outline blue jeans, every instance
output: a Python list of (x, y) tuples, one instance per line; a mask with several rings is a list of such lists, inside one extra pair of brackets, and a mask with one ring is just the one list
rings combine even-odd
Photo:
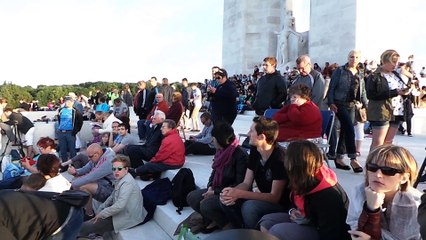
[(346, 152), (350, 159), (356, 158), (356, 154), (355, 137), (354, 129), (355, 107), (353, 106), (347, 106), (339, 104), (336, 104), (338, 110), (336, 114), (340, 122), (340, 134), (337, 146), (337, 157), (341, 159)]
[[(77, 137), (73, 136), (71, 132), (67, 132), (63, 133), (64, 132), (58, 132), (59, 148), (60, 155), (62, 162), (68, 161), (67, 160), (70, 158), (72, 158), (77, 155), (76, 154), (75, 146), (76, 138)], [(69, 158), (68, 157), (68, 151), (69, 153)]]
[(264, 215), (271, 213), (279, 212), (283, 212), (286, 210), (280, 204), (257, 200), (247, 200), (245, 201), (241, 201), (232, 206), (226, 206), (221, 204), (222, 208), (230, 221), (235, 228), (241, 228), (243, 224), (245, 228), (252, 229), (256, 229), (259, 221)]
[(73, 208), (73, 212), (68, 222), (61, 231), (63, 235), (61, 240), (72, 240), (76, 239), (79, 233), (83, 223), (84, 217), (84, 213), (83, 208), (75, 208), (75, 207), (70, 209), (70, 212)]

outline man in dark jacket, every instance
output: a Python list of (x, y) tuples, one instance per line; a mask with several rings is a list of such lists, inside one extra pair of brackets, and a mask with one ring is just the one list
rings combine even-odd
[[(3, 129), (11, 142), (15, 145), (21, 145), (21, 144), (27, 148), (27, 156), (32, 158), (33, 154), (33, 137), (35, 128), (33, 123), (28, 118), (24, 116), (20, 113), (13, 112), (11, 108), (4, 108), (4, 116), (9, 120), (4, 122), (0, 122), (0, 129)], [(17, 143), (16, 134), (21, 134), (20, 133), (24, 134), (24, 138), (22, 139), (22, 143), (18, 142)], [(16, 133), (14, 135), (12, 126), (16, 125)]]
[(146, 89), (146, 85), (145, 81), (139, 81), (138, 84), (138, 91), (134, 99), (134, 104), (133, 102), (134, 107), (134, 111), (141, 121), (141, 119), (146, 119), (147, 115), (148, 115), (149, 111), (147, 108), (148, 104), (147, 103), (147, 99), (149, 91)]
[[(64, 102), (64, 107), (59, 110), (58, 117), (58, 122), (57, 137), (59, 141), (59, 148), (60, 155), (62, 162), (66, 162), (67, 160), (76, 156), (75, 141), (76, 143), (76, 134), (81, 130), (83, 123), (83, 119), (81, 114), (73, 107), (74, 102), (73, 97), (67, 96), (64, 98), (65, 104)], [(70, 153), (68, 157), (68, 152)]]
[(263, 66), (265, 73), (265, 75), (261, 77), (257, 83), (257, 91), (255, 99), (252, 106), (255, 110), (257, 115), (263, 115), (266, 109), (270, 108), (274, 108), (278, 109), (282, 107), (282, 105), (285, 100), (287, 96), (287, 85), (285, 80), (280, 73), (276, 68), (277, 61), (275, 57), (266, 57), (263, 61)]
[(165, 119), (165, 113), (157, 109), (154, 114), (152, 121), (148, 130), (146, 134), (146, 142), (141, 145), (128, 145), (126, 152), (130, 159), (132, 168), (136, 168), (143, 165), (143, 160), (148, 161), (156, 154), (160, 147), (162, 139), (161, 126)]

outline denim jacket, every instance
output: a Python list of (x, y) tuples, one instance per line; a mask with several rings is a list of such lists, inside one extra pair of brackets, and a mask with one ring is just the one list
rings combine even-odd
[[(332, 76), (327, 95), (327, 101), (328, 105), (339, 103), (348, 103), (349, 94), (351, 90), (351, 81), (354, 76), (350, 70), (348, 70), (348, 64), (345, 65), (335, 70)], [(357, 89), (354, 101), (360, 101), (365, 107), (367, 104), (367, 100), (364, 80), (363, 73), (359, 71), (355, 74), (359, 81), (358, 89)]]

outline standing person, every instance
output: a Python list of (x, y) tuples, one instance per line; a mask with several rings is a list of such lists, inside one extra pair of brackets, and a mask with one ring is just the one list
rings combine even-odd
[(165, 100), (169, 106), (171, 106), (173, 101), (173, 94), (174, 90), (169, 84), (169, 82), (167, 78), (163, 78), (162, 80), (162, 84), (160, 88), (160, 91), (163, 95)]
[(303, 55), (298, 57), (296, 61), (297, 67), (300, 73), (292, 82), (291, 86), (298, 84), (304, 84), (311, 89), (311, 94), (310, 99), (318, 106), (320, 110), (327, 110), (327, 107), (324, 102), (325, 92), (325, 82), (323, 77), (320, 72), (317, 71), (312, 68), (311, 61), (310, 57), (307, 55)]
[(232, 125), (237, 115), (237, 103), (238, 93), (233, 82), (228, 80), (228, 76), (226, 70), (221, 68), (216, 72), (214, 74), (216, 80), (217, 80), (219, 84), (216, 88), (210, 85), (209, 84), (208, 89), (212, 96), (211, 106), (211, 110), (213, 122), (217, 120), (224, 120)]
[[(400, 75), (401, 79), (403, 80), (403, 84), (405, 88), (409, 88), (409, 94), (402, 96), (402, 99), (393, 98), (392, 101), (393, 106), (399, 107), (400, 102), (397, 102), (402, 100), (402, 104), (403, 108), (402, 113), (399, 111), (395, 112), (395, 110), (399, 110), (394, 108), (394, 113), (395, 117), (403, 115), (403, 120), (399, 126), (398, 130), (404, 135), (406, 131), (408, 136), (412, 137), (411, 130), (412, 126), (411, 121), (412, 117), (414, 116), (412, 106), (413, 99), (412, 90), (412, 81), (415, 76), (411, 73), (412, 69), (411, 63), (409, 62), (403, 64), (400, 63), (400, 67), (397, 71)], [(404, 120), (406, 123), (406, 130), (405, 130), (403, 126)]]
[(252, 106), (255, 110), (257, 115), (263, 115), (266, 109), (271, 108), (277, 109), (281, 108), (283, 103), (287, 97), (287, 85), (285, 80), (280, 73), (276, 68), (277, 61), (275, 57), (266, 57), (263, 61), (263, 69), (266, 74), (260, 78), (257, 82), (257, 90), (255, 99)]
[(129, 107), (133, 106), (133, 98), (130, 87), (128, 84), (125, 84), (123, 89), (122, 98), (125, 104)]
[(235, 136), (233, 128), (225, 122), (217, 124), (214, 129), (212, 134), (214, 137), (214, 144), (217, 150), (212, 167), (213, 168), (206, 188), (195, 190), (189, 193), (187, 197), (188, 204), (196, 211), (202, 215), (205, 223), (205, 228), (201, 231), (204, 233), (209, 233), (219, 228), (223, 228), (227, 225), (229, 221), (221, 208), (220, 203), (219, 195), (223, 188), (228, 187), (233, 187), (241, 183), (244, 179), (248, 157), (244, 150), (238, 145), (238, 140)]
[[(28, 118), (24, 116), (20, 113), (13, 112), (11, 108), (5, 108), (3, 111), (5, 117), (7, 118), (5, 122), (0, 122), (0, 129), (4, 130), (7, 136), (12, 143), (12, 145), (19, 146), (23, 145), (27, 150), (27, 157), (33, 157), (34, 155), (33, 143), (34, 135), (34, 129), (35, 131), (34, 124)], [(17, 142), (18, 140), (13, 132), (12, 126), (16, 126), (16, 134), (24, 134), (24, 138), (20, 140), (23, 142)]]
[(307, 141), (297, 141), (289, 144), (287, 151), (287, 155), (285, 164), (288, 170), (289, 178), (289, 184), (292, 192), (291, 198), (294, 208), (290, 209), (288, 213), (273, 213), (263, 216), (259, 223), (263, 232), (267, 232), (281, 239), (297, 240), (308, 239), (340, 240), (351, 239), (348, 233), (349, 227), (346, 223), (347, 213), (347, 208), (349, 200), (344, 190), (338, 182), (336, 174), (324, 164), (322, 153), (314, 143)]
[(151, 111), (153, 107), (157, 103), (156, 99), (156, 95), (159, 93), (161, 93), (160, 88), (159, 88), (157, 79), (154, 75), (149, 81), (149, 82), (152, 87), (148, 94), (146, 101), (146, 107), (147, 113), (151, 112)]
[(88, 221), (84, 222), (79, 235), (82, 236), (86, 236), (93, 232), (102, 236), (105, 232), (112, 231), (116, 233), (122, 230), (130, 228), (135, 226), (142, 222), (146, 214), (146, 210), (142, 207), (143, 200), (139, 185), (128, 172), (130, 161), (126, 156), (118, 155), (112, 161), (112, 171), (114, 174), (115, 182), (114, 189), (111, 194), (99, 208), (99, 210), (94, 218)]
[(186, 129), (186, 121), (188, 118), (187, 111), (190, 110), (190, 101), (192, 97), (192, 89), (188, 84), (188, 80), (185, 78), (183, 78), (182, 81), (182, 87), (181, 91), (182, 97), (182, 103), (184, 107), (184, 113), (185, 111), (184, 120), (184, 126)]
[(420, 215), (422, 207), (418, 210), (422, 193), (413, 187), (418, 171), (416, 161), (409, 151), (402, 147), (391, 145), (382, 145), (372, 150), (366, 160), (366, 167), (367, 171), (366, 175), (365, 182), (355, 187), (350, 199), (347, 222), (351, 227), (350, 233), (353, 239), (420, 239), (420, 227), (417, 221), (417, 211)]
[(372, 128), (372, 142), (370, 147), (370, 151), (379, 146), (385, 144), (391, 144), (395, 136), (401, 121), (403, 120), (402, 116), (396, 118), (394, 114), (398, 109), (394, 111), (395, 107), (392, 103), (394, 98), (402, 99), (402, 95), (408, 94), (409, 90), (404, 87), (403, 82), (399, 75), (395, 70), (401, 56), (394, 50), (387, 50), (381, 54), (381, 66), (367, 78), (366, 86), (367, 98), (369, 99), (367, 113), (367, 118)]
[[(277, 212), (283, 212), (289, 210), (289, 193), (286, 189), (288, 181), (287, 171), (284, 166), (285, 150), (275, 143), (278, 133), (278, 124), (274, 121), (261, 116), (254, 118), (249, 133), (251, 147), (247, 168), (243, 182), (234, 187), (227, 187), (223, 189), (220, 195), (221, 204), (223, 211), (227, 214), (229, 221), (233, 227), (238, 228), (244, 227), (252, 229), (256, 228), (258, 222), (265, 214)], [(257, 188), (252, 190), (253, 181), (256, 181)]]
[[(73, 157), (76, 156), (76, 144), (75, 146), (76, 138), (76, 134), (81, 130), (83, 123), (83, 119), (81, 114), (77, 110), (73, 108), (73, 98), (69, 96), (64, 97), (65, 102), (64, 107), (59, 110), (58, 115), (58, 126), (57, 133), (59, 144), (59, 151), (62, 162), (64, 162)], [(69, 156), (67, 155), (69, 151)]]
[(201, 110), (202, 102), (202, 96), (201, 91), (198, 87), (196, 83), (192, 83), (191, 85), (192, 93), (192, 97), (191, 101), (193, 106), (192, 105), (191, 115), (190, 117), (192, 121), (192, 130), (190, 131), (194, 131), (196, 132), (200, 131), (199, 117), (198, 116), (200, 108)]
[(134, 107), (134, 111), (135, 113), (139, 118), (139, 120), (146, 119), (147, 116), (150, 110), (147, 109), (148, 105), (147, 103), (147, 99), (149, 91), (146, 89), (146, 85), (145, 81), (139, 81), (137, 85), (138, 87), (138, 91), (134, 99), (134, 104), (133, 102)]
[(339, 67), (333, 72), (327, 95), (328, 104), (331, 111), (335, 112), (336, 115), (340, 122), (340, 135), (338, 139), (335, 164), (337, 169), (350, 170), (350, 167), (343, 162), (345, 152), (351, 160), (350, 165), (355, 173), (364, 171), (357, 160), (357, 153), (355, 141), (355, 133), (354, 129), (355, 117), (356, 101), (360, 99), (363, 100), (362, 105), (365, 106), (367, 105), (364, 88), (364, 77), (363, 72), (358, 69), (361, 55), (359, 51), (351, 50), (348, 55), (348, 62), (343, 66)]

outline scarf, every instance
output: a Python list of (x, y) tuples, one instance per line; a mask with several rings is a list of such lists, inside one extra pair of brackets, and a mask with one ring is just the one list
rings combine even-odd
[(214, 171), (214, 175), (212, 184), (212, 188), (215, 189), (216, 187), (220, 187), (222, 184), (223, 171), (226, 165), (228, 165), (232, 158), (232, 156), (235, 150), (239, 145), (238, 139), (236, 137), (234, 140), (227, 148), (223, 149), (217, 150), (215, 155), (214, 160), (212, 167)]
[(318, 192), (327, 188), (332, 187), (337, 184), (337, 178), (335, 173), (329, 168), (327, 166), (323, 165), (316, 174), (315, 178), (320, 181), (318, 185), (315, 188), (305, 195), (299, 195), (295, 193), (294, 194), (294, 203), (296, 207), (301, 213), (304, 216), (306, 216), (304, 205), (305, 196), (313, 193)]

